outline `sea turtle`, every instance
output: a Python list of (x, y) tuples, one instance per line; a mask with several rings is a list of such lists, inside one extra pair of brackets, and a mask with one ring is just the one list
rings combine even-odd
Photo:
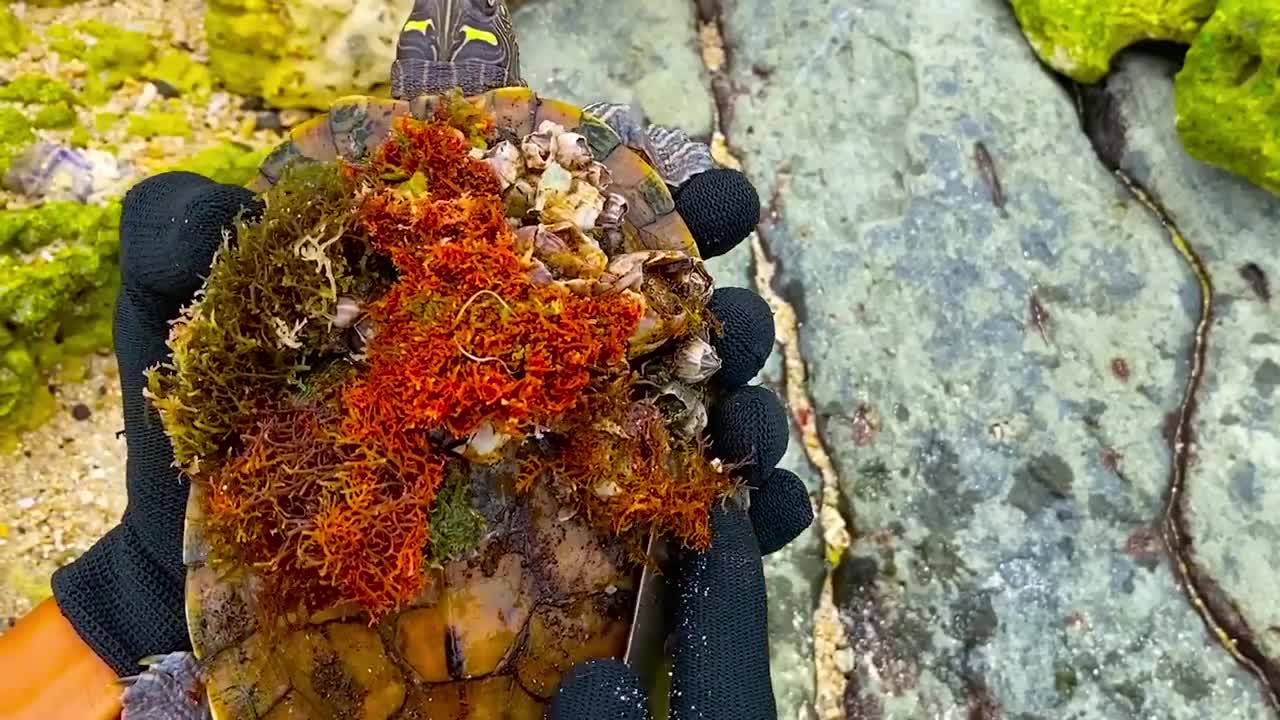
[[(582, 659), (625, 656), (641, 579), (641, 563), (541, 486), (516, 499), (500, 465), (472, 472), (474, 506), (490, 530), (475, 552), (430, 571), (432, 579), (421, 596), (371, 625), (356, 608), (341, 605), (304, 617), (281, 618), (283, 633), (263, 633), (258, 617), (260, 580), (249, 568), (219, 564), (205, 537), (204, 485), (192, 482), (186, 516), (187, 618), (194, 651), (144, 659), (148, 671), (126, 680), (124, 720), (338, 718), (531, 719), (541, 717), (564, 672)], [(607, 264), (579, 278), (554, 262), (563, 238), (582, 237), (537, 230), (521, 235), (541, 274), (585, 293), (626, 287), (656, 303), (650, 279), (661, 275), (706, 300), (712, 291), (692, 235), (675, 208), (673, 193), (690, 177), (713, 166), (709, 149), (676, 129), (644, 127), (624, 105), (599, 103), (582, 108), (537, 95), (520, 80), (517, 47), (506, 5), (500, 0), (417, 0), (400, 36), (392, 76), (392, 98), (349, 97), (338, 100), (327, 113), (301, 124), (269, 155), (249, 188), (267, 192), (295, 162), (364, 158), (389, 138), (396, 117), (430, 118), (460, 90), (466, 101), (492, 119), (502, 147), (490, 147), (485, 157), (501, 176), (505, 153), (545, 154), (589, 152), (579, 174), (606, 177), (607, 195), (597, 220), (609, 229), (605, 247)], [(692, 338), (678, 352), (661, 394), (687, 407), (681, 432), (696, 434), (706, 422), (696, 389), (720, 364), (706, 338)], [(633, 340), (631, 357), (649, 353), (678, 332), (682, 313), (649, 312)], [(358, 310), (340, 305), (333, 323), (354, 325)], [(469, 449), (493, 439), (472, 437)], [(603, 495), (614, 491), (605, 483), (595, 489)]]

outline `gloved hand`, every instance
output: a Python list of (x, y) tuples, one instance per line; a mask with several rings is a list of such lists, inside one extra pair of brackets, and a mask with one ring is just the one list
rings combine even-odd
[[(173, 466), (172, 449), (158, 418), (143, 398), (144, 370), (167, 359), (168, 323), (197, 290), (226, 229), (239, 211), (260, 212), (262, 204), (246, 189), (216, 183), (191, 173), (171, 172), (143, 180), (126, 194), (121, 223), (123, 287), (115, 315), (115, 343), (124, 397), (128, 506), (122, 521), (83, 556), (54, 574), (53, 587), (58, 606), (85, 642), (121, 676), (135, 673), (139, 658), (190, 648), (183, 608), (184, 571), (181, 554), (187, 481)], [(807, 496), (796, 476), (773, 468), (787, 446), (786, 420), (778, 399), (762, 388), (741, 386), (758, 372), (773, 344), (773, 324), (767, 305), (748, 290), (717, 290), (712, 307), (727, 331), (716, 343), (724, 364), (717, 379), (732, 391), (711, 413), (709, 430), (718, 453), (730, 462), (752, 456), (759, 462), (750, 514), (722, 512), (714, 517), (712, 550), (679, 559), (683, 587), (710, 591), (680, 593), (690, 599), (677, 607), (682, 642), (676, 656), (676, 717), (755, 719), (775, 716), (769, 677), (765, 597), (760, 556), (788, 542), (813, 520)], [(694, 178), (681, 189), (676, 203), (707, 258), (736, 247), (758, 221), (758, 196), (740, 173), (716, 169)], [(558, 720), (643, 717), (635, 704), (610, 709), (598, 696), (636, 681), (615, 665), (587, 664), (575, 670), (552, 710)]]

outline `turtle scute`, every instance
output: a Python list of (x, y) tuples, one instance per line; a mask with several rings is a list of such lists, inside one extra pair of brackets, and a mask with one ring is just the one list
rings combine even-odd
[(656, 170), (600, 120), (573, 107), (513, 87), (475, 97), (435, 96), (406, 102), (345, 98), (330, 116), (308, 122), (265, 164), (255, 185), (266, 193), (264, 215), (237, 224), (237, 242), (220, 249), (204, 287), (172, 329), (173, 362), (148, 374), (148, 393), (191, 480), (186, 535), (188, 624), (213, 718), (538, 719), (564, 673), (579, 661), (624, 655), (648, 534), (660, 534), (693, 548), (707, 546), (710, 507), (736, 492), (736, 480), (703, 452), (708, 379), (720, 365), (709, 339), (716, 328), (706, 309), (713, 283)]

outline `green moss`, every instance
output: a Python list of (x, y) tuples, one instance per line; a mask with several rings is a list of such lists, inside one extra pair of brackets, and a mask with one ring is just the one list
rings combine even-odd
[(180, 162), (171, 169), (176, 170), (184, 170), (200, 174), (222, 183), (244, 185), (255, 177), (260, 166), (270, 149), (256, 150), (233, 143), (225, 143), (204, 150)]
[(94, 115), (94, 128), (99, 133), (105, 133), (111, 129), (121, 118), (118, 114), (107, 112), (99, 112)]
[(178, 113), (159, 111), (154, 111), (140, 115), (130, 115), (128, 119), (128, 131), (130, 135), (146, 139), (161, 136), (168, 136), (191, 137), (191, 127), (185, 115)]
[(9, 83), (0, 86), (0, 100), (32, 104), (48, 104), (60, 102), (76, 103), (76, 94), (68, 84), (48, 76), (37, 74), (24, 74), (13, 78)]
[(73, 147), (80, 148), (87, 148), (91, 142), (93, 138), (92, 134), (88, 128), (83, 125), (77, 125), (73, 128), (68, 140)]
[(189, 54), (177, 51), (168, 51), (144, 69), (143, 73), (147, 78), (162, 80), (185, 94), (200, 95), (209, 91), (213, 82), (208, 66), (195, 62)]
[(48, 47), (68, 59), (80, 57), (85, 53), (86, 43), (72, 28), (61, 24), (56, 24), (49, 27), (45, 34), (45, 42)]
[(11, 107), (0, 107), (0, 176), (7, 172), (14, 156), (22, 151), (35, 137), (31, 122), (27, 118), (21, 111)]
[(32, 122), (35, 127), (45, 129), (63, 129), (73, 126), (77, 120), (77, 114), (73, 107), (67, 102), (59, 102), (54, 104), (46, 105), (37, 112)]
[(1040, 58), (1051, 67), (1080, 82), (1093, 83), (1108, 73), (1113, 55), (1140, 40), (1162, 40), (1189, 43), (1199, 28), (1214, 10), (1216, 0), (1011, 0), (1014, 10), (1025, 34)]
[(431, 543), (428, 561), (442, 565), (461, 556), (478, 545), (484, 528), (484, 518), (472, 508), (469, 477), (459, 462), (449, 463), (446, 468), (444, 481), (438, 492), (430, 515)]
[(4, 5), (0, 5), (0, 57), (11, 57), (22, 51), (29, 39), (29, 32), (8, 7), (5, 3)]
[[(300, 348), (324, 347), (329, 337), (323, 323), (302, 321), (331, 315), (339, 293), (350, 291), (351, 275), (347, 258), (363, 241), (342, 231), (351, 221), (355, 198), (334, 163), (316, 163), (290, 167), (274, 187), (261, 222), (237, 224), (237, 242), (213, 265), (204, 297), (183, 333), (171, 340), (173, 363), (148, 374), (148, 386), (164, 419), (179, 463), (216, 457), (224, 440), (258, 411), (257, 398), (245, 398), (240, 390), (245, 377), (252, 376), (256, 387), (265, 394), (301, 387), (308, 372)], [(324, 248), (296, 249), (294, 240), (323, 225), (344, 239)], [(298, 327), (294, 342), (280, 342), (281, 328)], [(324, 279), (331, 270), (336, 288)], [(208, 313), (216, 308), (216, 322)], [(319, 273), (317, 263), (328, 269)]]
[(1222, 0), (1216, 12), (1193, 42), (1175, 82), (1176, 104), (1176, 127), (1189, 154), (1202, 161), (1240, 175), (1271, 192), (1280, 194), (1280, 4), (1241, 0)]
[[(5, 251), (0, 257), (0, 447), (12, 446), (15, 435), (40, 425), (55, 408), (46, 386), (61, 364), (110, 346), (113, 300), (119, 284), (117, 271), (119, 206), (117, 202), (105, 207), (87, 206), (75, 203), (49, 203), (35, 209), (0, 211), (0, 240)], [(56, 242), (58, 247), (48, 256), (35, 259), (15, 257), (12, 251), (46, 246)]]

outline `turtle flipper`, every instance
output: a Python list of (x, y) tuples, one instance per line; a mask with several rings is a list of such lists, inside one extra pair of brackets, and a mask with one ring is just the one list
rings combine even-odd
[(612, 128), (628, 146), (647, 155), (665, 182), (674, 188), (679, 188), (692, 177), (715, 166), (709, 146), (691, 139), (683, 130), (657, 125), (646, 125), (631, 110), (629, 105), (617, 103), (597, 102), (584, 107), (584, 111), (600, 119)]
[(121, 720), (211, 720), (212, 716), (206, 695), (199, 662), (191, 652), (176, 652), (144, 658), (139, 662), (148, 668), (138, 675), (126, 677), (119, 680), (123, 686)]

